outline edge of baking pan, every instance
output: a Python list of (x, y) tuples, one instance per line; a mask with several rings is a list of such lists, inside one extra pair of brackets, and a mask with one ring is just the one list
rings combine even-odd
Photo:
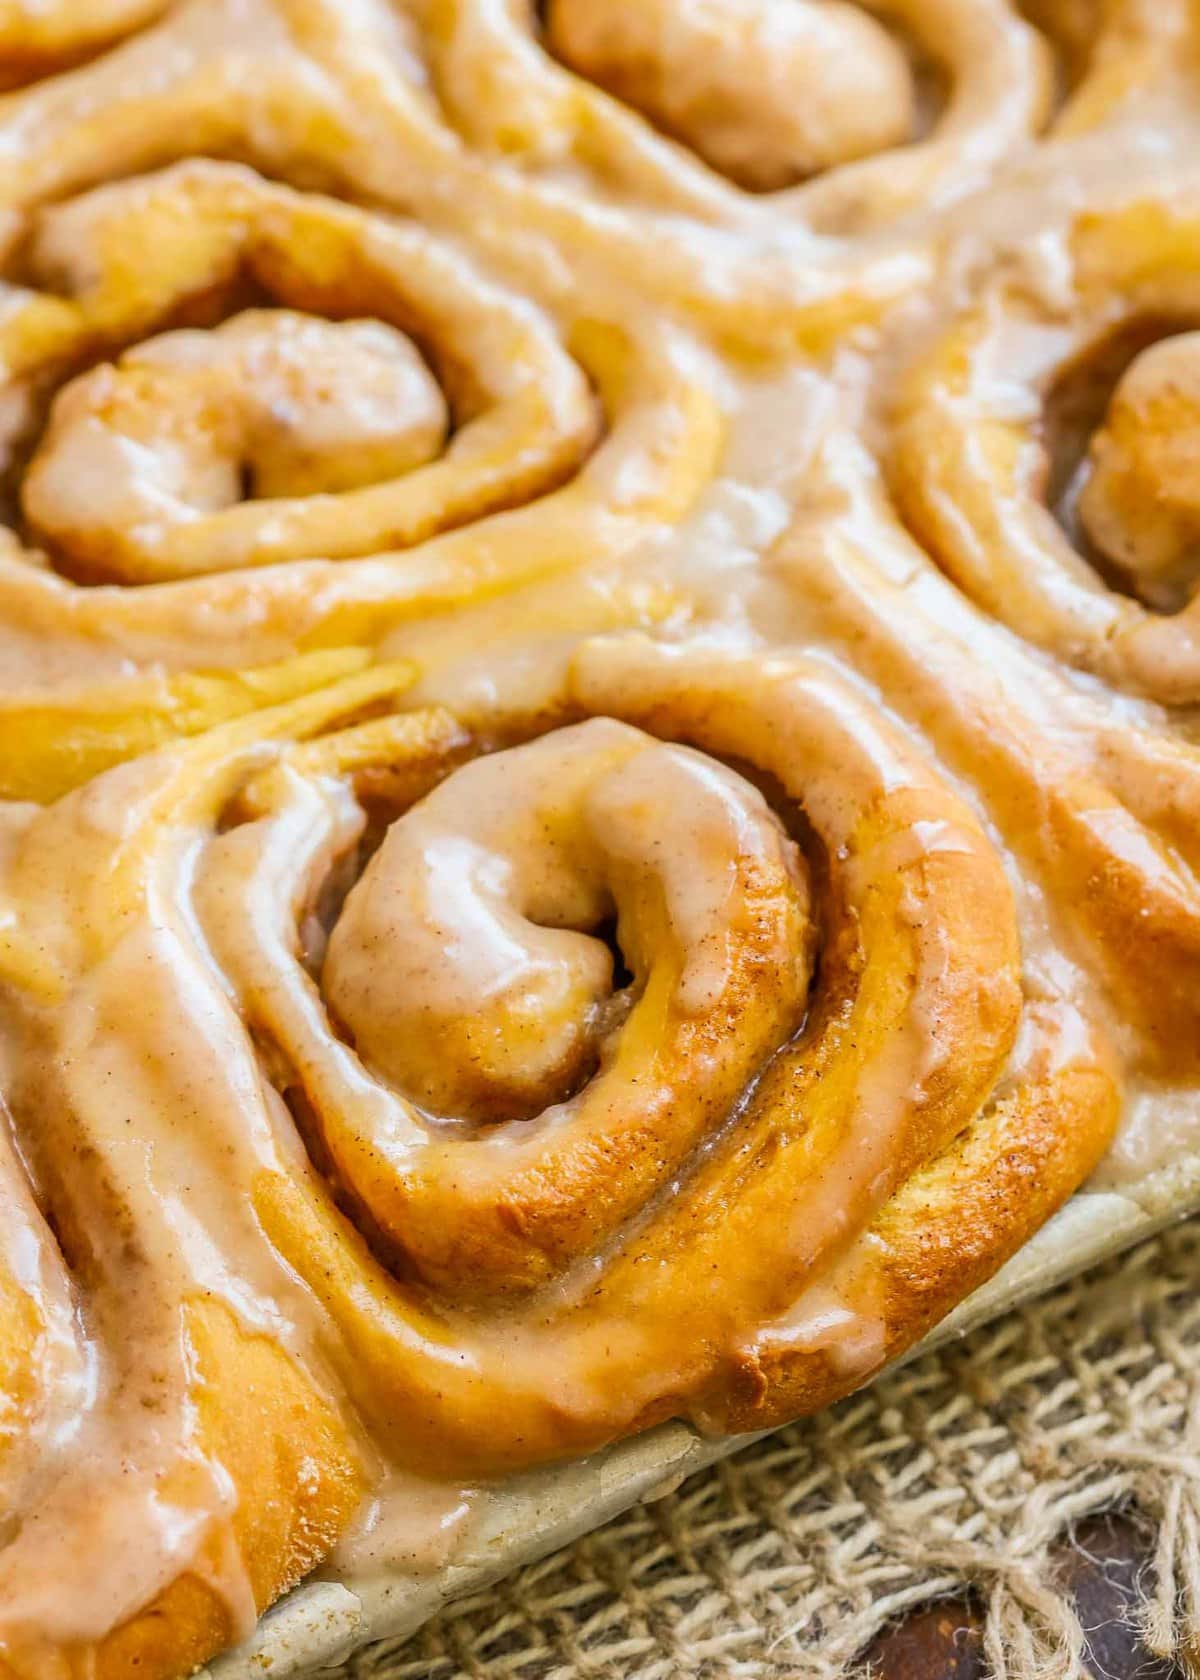
[[(673, 1489), (689, 1475), (761, 1437), (703, 1439), (686, 1425), (672, 1422), (584, 1460), (512, 1479), (487, 1494), (462, 1552), (440, 1572), (418, 1576), (393, 1574), (344, 1581), (320, 1580), (302, 1584), (265, 1614), (251, 1639), (202, 1670), (199, 1680), (283, 1680), (335, 1667), (363, 1644), (412, 1632), (448, 1602), (570, 1542), (638, 1502)], [(975, 1329), (1004, 1312), (1200, 1209), (1200, 1157), (1197, 1153), (1116, 1188), (1085, 1187), (988, 1283), (965, 1301), (907, 1358)]]

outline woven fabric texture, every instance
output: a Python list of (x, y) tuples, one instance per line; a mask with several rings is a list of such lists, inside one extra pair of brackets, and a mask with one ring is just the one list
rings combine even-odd
[(1150, 1647), (1186, 1660), (1200, 1633), (1200, 1225), (1192, 1220), (962, 1341), (920, 1359), (831, 1411), (782, 1431), (504, 1582), (451, 1607), (414, 1637), (363, 1650), (340, 1673), (348, 1680), (586, 1680), (665, 1680), (686, 1673), (718, 1680), (794, 1674), (838, 1680), (881, 1626), (913, 1605), (973, 1588), (987, 1611), (985, 1655), (996, 1680), (1083, 1680), (1081, 1629), (1068, 1600), (1055, 1589), (1048, 1549), (1072, 1522), (1103, 1508), (1132, 1502), (1157, 1529), (1156, 1588), (1146, 1612)]

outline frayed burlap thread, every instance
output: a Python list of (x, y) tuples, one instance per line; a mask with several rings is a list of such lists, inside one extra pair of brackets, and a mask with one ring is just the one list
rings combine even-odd
[(963, 1340), (916, 1360), (830, 1412), (775, 1434), (576, 1544), (451, 1607), (412, 1638), (362, 1651), (342, 1671), (347, 1680), (669, 1680), (684, 1673), (708, 1680), (841, 1680), (880, 1628), (916, 1605), (970, 1591), (984, 1610), (984, 1655), (995, 1680), (1085, 1680), (1083, 1630), (1053, 1564), (1052, 1548), (1081, 1518), (1117, 1506), (1134, 1508), (1157, 1535), (1144, 1630), (1152, 1650), (1185, 1663), (1200, 1639), (1200, 1224), (1191, 1221)]

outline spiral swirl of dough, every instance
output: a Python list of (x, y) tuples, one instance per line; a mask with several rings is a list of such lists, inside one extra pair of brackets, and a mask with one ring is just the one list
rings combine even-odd
[[(1195, 335), (1188, 329), (1200, 306), (1200, 219), (1191, 205), (1152, 201), (1078, 216), (1069, 234), (1070, 288), (1067, 298), (1044, 299), (1018, 279), (1001, 278), (916, 361), (898, 397), (891, 467), (894, 492), (915, 533), (959, 586), (1019, 634), (1122, 687), (1173, 705), (1200, 700), (1200, 619), (1194, 551), (1196, 489), (1192, 442), (1195, 411)], [(1116, 377), (1082, 449), (1071, 445), (1081, 411), (1095, 410), (1096, 374), (1116, 363)]]
[[(13, 824), (5, 857), (4, 896), (23, 907), (2, 954), (14, 1027), (13, 1120), (93, 1327), (103, 1376), (83, 1410), (90, 1470), (55, 1480), (45, 1422), (77, 1377), (74, 1339), (50, 1358), (42, 1332), (64, 1287), (13, 1282), (9, 1297), (30, 1361), (13, 1372), (26, 1429), (43, 1443), (36, 1509), (0, 1558), (0, 1673), (45, 1676), (65, 1648), (90, 1651), (106, 1676), (134, 1651), (151, 1676), (202, 1656), (318, 1558), (345, 1525), (364, 1474), (359, 1428), (408, 1468), (475, 1478), (580, 1452), (671, 1415), (727, 1430), (759, 1427), (845, 1393), (975, 1286), (1072, 1190), (1109, 1140), (1117, 1091), (1101, 1039), (1024, 998), (1010, 886), (977, 822), (864, 698), (817, 661), (724, 654), (621, 639), (584, 645), (554, 706), (535, 717), (394, 707), (407, 673), (379, 666), (117, 769)], [(46, 1584), (89, 1542), (96, 1508), (116, 1535), (138, 1528), (143, 1546), (102, 1551), (67, 1620), (43, 1615)], [(119, 1559), (123, 1616), (115, 1633), (100, 1620), (108, 1556)], [(126, 1000), (133, 973), (147, 998), (132, 1037)], [(726, 760), (752, 767), (777, 805)], [(43, 868), (67, 846), (70, 874)]]
[(19, 517), (0, 552), (5, 642), (18, 655), (59, 648), (68, 672), (72, 648), (109, 649), (114, 676), (133, 652), (213, 667), (280, 660), (302, 639), (361, 643), (412, 612), (466, 600), (589, 560), (596, 567), (687, 508), (709, 477), (724, 425), (702, 354), (670, 329), (645, 343), (621, 323), (592, 319), (569, 349), (549, 320), (525, 301), (483, 279), (457, 249), (416, 227), (277, 186), (237, 166), (198, 162), (91, 192), (45, 211), (24, 257), (43, 285), (12, 290), (0, 331), (17, 421), (5, 439), (7, 477), (18, 482)]
[(718, 0), (708, 6), (673, 7), (656, 0), (630, 20), (614, 8), (555, 0), (547, 9), (547, 42), (569, 65), (647, 113), (702, 154), (713, 167), (750, 190), (775, 190), (835, 165), (907, 141), (915, 121), (913, 80), (901, 49), (867, 13), (847, 4), (814, 5), (805, 0), (780, 12), (746, 0)]
[[(303, 199), (237, 170), (198, 164), (84, 197), (47, 215), (39, 232), (37, 262), (73, 288), (69, 304), (81, 355), (94, 343), (152, 335), (61, 387), (24, 476), (21, 495), (25, 519), (63, 569), (99, 581), (141, 582), (175, 579), (320, 555), (347, 558), (405, 546), (553, 487), (588, 455), (598, 424), (585, 377), (543, 322), (475, 277), (466, 264), (418, 230), (376, 223), (330, 201)], [(192, 300), (241, 285), (262, 286), (280, 308), (242, 310), (213, 328), (153, 332)], [(55, 365), (36, 343), (46, 300), (35, 295), (6, 322), (21, 370), (32, 386)], [(444, 373), (444, 392), (404, 327), (409, 323)]]
[[(783, 8), (763, 0), (707, 0), (678, 7), (656, 0), (631, 14), (616, 4), (555, 0), (547, 9), (543, 55), (529, 42), (529, 8), (520, 0), (437, 0), (427, 8), (433, 21), (433, 59), (439, 87), (453, 119), (478, 143), (549, 165), (567, 154), (629, 180), (631, 193), (685, 205), (702, 215), (745, 221), (755, 194), (768, 193), (776, 215), (784, 207), (830, 229), (880, 222), (940, 188), (957, 190), (1040, 124), (1048, 108), (1047, 58), (1041, 42), (1003, 0), (954, 0), (882, 6), (839, 0), (800, 0)], [(914, 58), (935, 67), (950, 91), (929, 132), (922, 134), (923, 91)]]

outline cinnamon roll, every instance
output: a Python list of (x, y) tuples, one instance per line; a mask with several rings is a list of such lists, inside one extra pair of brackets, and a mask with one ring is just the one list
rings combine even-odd
[(1002, 273), (913, 366), (898, 397), (891, 468), (898, 506), (950, 575), (990, 612), (1045, 648), (1118, 685), (1173, 705), (1200, 699), (1200, 647), (1197, 643), (1190, 434), (1195, 336), (1187, 327), (1196, 308), (1198, 219), (1188, 203), (1153, 200), (1079, 214), (1067, 232), (1066, 274), (1049, 297), (1018, 275)]
[(38, 287), (13, 288), (1, 332), (15, 410), (4, 461), (15, 502), (0, 559), (4, 645), (37, 674), (48, 652), (88, 649), (93, 669), (127, 670), (129, 658), (211, 667), (279, 661), (298, 641), (367, 642), (404, 615), (488, 594), (589, 559), (596, 568), (687, 508), (709, 476), (724, 424), (713, 371), (692, 343), (668, 329), (650, 343), (622, 321), (591, 320), (568, 346), (548, 317), (479, 273), (455, 246), (417, 227), (282, 187), (236, 166), (200, 161), (84, 194), (37, 215), (21, 260)]
[[(408, 669), (379, 666), (110, 771), (46, 808), (15, 808), (6, 836), (4, 900), (23, 912), (5, 942), (12, 1119), (103, 1356), (104, 1380), (80, 1444), (46, 1429), (82, 1356), (74, 1333), (46, 1357), (47, 1291), (13, 1288), (24, 1314), (13, 1456), (21, 1467), (31, 1435), (42, 1450), (0, 1567), (0, 1651), (14, 1677), (85, 1659), (100, 1673), (178, 1673), (309, 1567), (346, 1526), (375, 1450), (415, 1474), (472, 1480), (586, 1450), (670, 1415), (722, 1430), (757, 1428), (842, 1394), (915, 1338), (1037, 1226), (1103, 1152), (1116, 1114), (1116, 1081), (1103, 1037), (1025, 997), (1010, 888), (980, 825), (865, 698), (815, 660), (767, 660), (621, 640), (582, 647), (554, 704), (536, 717), (397, 705)], [(112, 1539), (66, 1613), (51, 1609), (50, 1560), (84, 1556), (98, 1509)], [(146, 1006), (128, 1013), (135, 975)]]
[(855, 226), (894, 215), (923, 194), (963, 186), (973, 167), (984, 167), (1040, 124), (1046, 110), (1048, 58), (1038, 38), (1004, 0), (940, 0), (934, 6), (857, 4), (852, 0), (802, 0), (782, 8), (761, 0), (711, 0), (689, 5), (650, 4), (631, 17), (617, 5), (555, 0), (545, 8), (543, 39), (535, 43), (524, 0), (497, 7), (455, 1), (432, 5), (437, 81), (451, 118), (478, 142), (551, 166), (565, 154), (629, 179), (631, 191), (674, 199), (701, 214), (743, 220), (752, 208), (743, 195), (771, 193), (775, 214), (797, 212), (827, 227)]

